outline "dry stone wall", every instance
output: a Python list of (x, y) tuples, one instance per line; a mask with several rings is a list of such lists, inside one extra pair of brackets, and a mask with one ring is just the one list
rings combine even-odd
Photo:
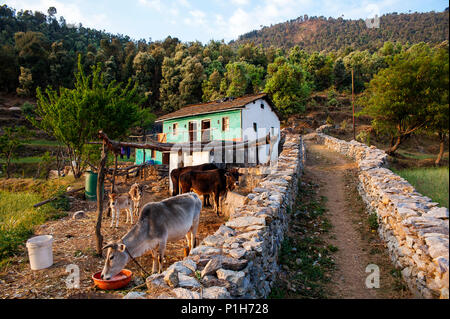
[(228, 221), (224, 224), (213, 234), (205, 238), (202, 243), (191, 251), (189, 256), (180, 261), (173, 264), (165, 271), (160, 274), (155, 274), (147, 278), (146, 283), (151, 291), (167, 291), (157, 296), (151, 296), (158, 298), (191, 298), (196, 299), (205, 298), (209, 299), (228, 298), (263, 298), (268, 296), (279, 269), (277, 258), (288, 226), (289, 214), (296, 197), (298, 180), (302, 171), (305, 153), (302, 138), (297, 135), (287, 134), (285, 142), (277, 164), (245, 198), (243, 204), (235, 208), (230, 214)]
[(379, 226), (378, 233), (385, 242), (394, 265), (401, 270), (402, 275), (411, 290), (417, 297), (430, 298), (449, 298), (449, 213), (448, 208), (443, 207), (417, 192), (408, 182), (387, 168), (387, 156), (385, 152), (374, 147), (370, 147), (355, 141), (347, 142), (324, 134), (328, 126), (324, 125), (304, 139), (314, 139), (328, 148), (351, 158), (357, 162), (359, 170), (359, 191), (368, 208), (369, 213), (375, 212), (378, 216)]

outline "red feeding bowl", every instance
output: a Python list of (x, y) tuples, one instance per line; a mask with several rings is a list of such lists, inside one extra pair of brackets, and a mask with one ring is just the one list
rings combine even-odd
[(108, 280), (101, 279), (101, 271), (96, 273), (92, 276), (94, 283), (98, 288), (105, 290), (113, 290), (121, 288), (126, 286), (130, 281), (132, 277), (132, 273), (130, 270), (126, 269), (122, 269), (119, 273), (110, 279)]

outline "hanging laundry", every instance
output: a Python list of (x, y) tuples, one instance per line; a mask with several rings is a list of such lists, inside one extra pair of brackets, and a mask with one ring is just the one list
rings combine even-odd
[(127, 159), (130, 159), (131, 151), (131, 147), (127, 146), (129, 147), (126, 147), (126, 153)]
[(123, 159), (123, 155), (125, 154), (125, 151), (123, 147), (121, 147), (120, 156), (121, 159)]

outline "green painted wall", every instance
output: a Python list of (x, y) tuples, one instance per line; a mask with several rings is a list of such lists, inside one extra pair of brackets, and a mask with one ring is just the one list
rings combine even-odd
[[(152, 159), (151, 156), (151, 150), (145, 150), (145, 157), (146, 161), (153, 160), (155, 164), (162, 164), (162, 153), (158, 151), (157, 150), (155, 155), (156, 155), (155, 159)], [(135, 162), (136, 165), (144, 163), (143, 162), (143, 149), (136, 149), (136, 153)]]
[[(192, 121), (197, 121), (197, 141), (201, 140), (201, 121), (209, 119), (211, 124), (211, 140), (231, 140), (235, 138), (241, 138), (241, 110), (231, 110), (222, 112), (199, 115), (164, 121), (163, 126), (163, 132), (167, 134), (167, 143), (177, 143), (188, 142), (189, 138), (188, 131), (188, 123)], [(225, 131), (222, 131), (222, 117), (229, 117), (229, 130)], [(173, 123), (178, 123), (178, 134), (174, 135), (172, 133)]]
[[(242, 138), (241, 110), (230, 110), (232, 111), (227, 111), (193, 116), (170, 120), (164, 121), (163, 124), (163, 132), (167, 134), (167, 143), (177, 143), (188, 142), (189, 138), (188, 129), (188, 123), (192, 121), (197, 121), (197, 141), (201, 141), (201, 121), (204, 120), (209, 119), (211, 124), (211, 140), (232, 140), (236, 138)], [(136, 155), (135, 164), (137, 165), (143, 162), (143, 149), (136, 149)], [(229, 130), (226, 131), (222, 131), (222, 117), (229, 117)], [(162, 164), (162, 153), (158, 151), (156, 153), (155, 164)], [(178, 123), (178, 134), (174, 135), (172, 133), (173, 123)], [(151, 158), (151, 151), (146, 149), (146, 162)]]

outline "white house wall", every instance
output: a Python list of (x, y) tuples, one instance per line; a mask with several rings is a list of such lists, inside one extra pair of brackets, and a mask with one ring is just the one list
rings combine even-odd
[[(274, 128), (274, 134), (279, 136), (276, 142), (273, 146), (273, 150), (271, 158), (272, 161), (276, 161), (278, 157), (278, 146), (280, 138), (280, 120), (271, 107), (265, 99), (259, 99), (246, 105), (242, 112), (242, 127), (244, 135), (244, 140), (253, 140), (267, 135), (272, 127)], [(258, 155), (260, 163), (268, 163), (269, 145), (265, 145), (258, 148)], [(249, 151), (249, 161), (256, 162), (255, 154)], [(253, 129), (253, 123), (257, 123), (258, 132), (257, 133), (257, 137)], [(260, 108), (262, 103), (265, 108)]]

